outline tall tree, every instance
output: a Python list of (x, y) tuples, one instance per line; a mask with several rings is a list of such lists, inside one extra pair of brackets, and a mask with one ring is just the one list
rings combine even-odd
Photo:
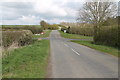
[(83, 6), (83, 10), (79, 10), (79, 12), (77, 20), (80, 21), (84, 22), (85, 23), (90, 23), (94, 24), (94, 41), (95, 39), (95, 35), (97, 35), (97, 34), (100, 29), (101, 24), (109, 17), (112, 17), (116, 15), (117, 10), (117, 6), (115, 2), (101, 2), (97, 1), (99, 2), (86, 2)]

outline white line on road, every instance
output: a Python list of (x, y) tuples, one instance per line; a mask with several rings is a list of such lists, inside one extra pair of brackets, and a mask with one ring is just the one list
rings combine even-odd
[(67, 47), (70, 47), (66, 44), (63, 44)]
[[(78, 52), (71, 48), (73, 52), (74, 52), (78, 55), (80, 55)], [(70, 47), (68, 45), (64, 43), (65, 46), (68, 47)]]
[(76, 53), (78, 55), (80, 55), (78, 52), (73, 49), (71, 50)]

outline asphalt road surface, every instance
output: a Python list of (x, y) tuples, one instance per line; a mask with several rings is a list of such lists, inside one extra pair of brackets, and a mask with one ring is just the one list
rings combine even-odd
[(71, 42), (66, 39), (61, 37), (59, 32), (57, 30), (53, 30), (50, 35), (51, 51), (51, 58), (50, 63), (52, 67), (51, 72), (52, 76), (51, 74), (50, 78), (118, 78), (118, 58), (113, 56), (106, 53), (103, 53), (93, 49), (87, 47), (76, 43)]

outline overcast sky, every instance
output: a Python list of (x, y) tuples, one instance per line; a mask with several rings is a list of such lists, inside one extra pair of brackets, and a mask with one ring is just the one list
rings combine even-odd
[(82, 0), (0, 0), (0, 15), (2, 15), (0, 19), (0, 24), (7, 25), (5, 24), (10, 25), (38, 25), (41, 20), (44, 20), (48, 22), (48, 23), (52, 23), (69, 22), (75, 22), (76, 20), (77, 11), (82, 7), (82, 4), (86, 1)]

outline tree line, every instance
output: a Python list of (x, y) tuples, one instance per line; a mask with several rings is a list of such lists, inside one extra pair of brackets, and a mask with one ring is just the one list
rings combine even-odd
[(50, 30), (54, 30), (58, 29), (58, 25), (56, 24), (50, 24), (43, 20), (39, 22), (41, 23), (40, 24), (43, 30), (50, 29)]

